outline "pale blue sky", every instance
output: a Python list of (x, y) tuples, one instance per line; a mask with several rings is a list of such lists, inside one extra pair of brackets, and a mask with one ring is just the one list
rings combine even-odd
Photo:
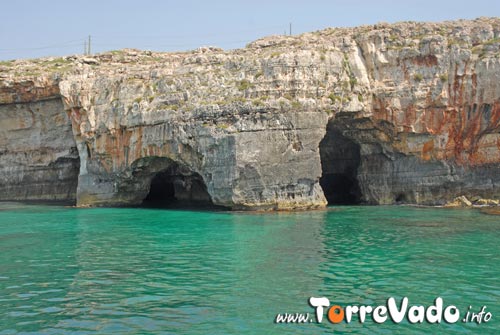
[(394, 22), (407, 20), (424, 21), (437, 21), (462, 18), (475, 18), (481, 16), (500, 16), (500, 0), (464, 0), (447, 1), (427, 0), (410, 2), (391, 0), (368, 1), (356, 0), (321, 1), (317, 0), (301, 1), (277, 1), (249, 0), (245, 1), (137, 0), (46, 0), (2, 0), (0, 16), (0, 59), (27, 58), (43, 56), (76, 54), (83, 51), (83, 42), (87, 35), (92, 35), (92, 51), (99, 52), (127, 47), (160, 51), (186, 50), (205, 45), (213, 45), (228, 49), (243, 47), (249, 42), (266, 35), (283, 34), (291, 21), (293, 34), (322, 29), (328, 27), (354, 26), (382, 22)]

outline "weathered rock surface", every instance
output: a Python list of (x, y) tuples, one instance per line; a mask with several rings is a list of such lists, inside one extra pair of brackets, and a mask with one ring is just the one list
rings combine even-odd
[(445, 204), (445, 207), (472, 207), (473, 204), (470, 201), (467, 197), (463, 196), (459, 196), (452, 201)]
[(16, 83), (3, 83), (1, 90), (2, 97), (8, 104), (0, 104), (0, 200), (47, 200), (68, 201), (76, 198), (79, 158), (72, 132), (71, 126), (58, 93), (58, 86), (54, 82), (46, 81), (25, 81)]
[[(477, 20), (436, 23), (411, 22), (326, 30), (293, 37), (278, 36), (261, 39), (240, 50), (229, 51), (208, 47), (185, 53), (160, 53), (125, 50), (95, 56), (0, 63), (0, 141), (4, 153), (0, 158), (0, 191), (14, 194), (3, 198), (22, 198), (23, 188), (55, 179), (51, 163), (62, 162), (57, 180), (66, 186), (78, 184), (76, 196), (78, 205), (128, 205), (141, 203), (157, 185), (164, 185), (175, 198), (209, 202), (236, 209), (291, 209), (323, 207), (328, 201), (335, 202), (443, 204), (459, 196), (499, 199), (500, 192), (500, 18), (482, 18)], [(43, 107), (33, 112), (36, 125), (24, 129), (19, 119), (16, 126), (25, 133), (9, 128), (12, 113), (21, 119), (34, 103)], [(31, 154), (19, 159), (17, 152), (28, 151), (39, 152), (42, 148), (51, 148), (41, 163)], [(39, 186), (33, 197), (48, 198), (55, 190)], [(36, 132), (44, 134), (42, 140), (30, 140)], [(79, 171), (73, 154), (75, 145), (79, 156)], [(61, 97), (65, 112), (59, 103), (48, 98)], [(44, 122), (55, 126), (48, 130), (43, 127)], [(70, 199), (74, 193), (60, 192)], [(46, 84), (26, 85), (29, 81)]]

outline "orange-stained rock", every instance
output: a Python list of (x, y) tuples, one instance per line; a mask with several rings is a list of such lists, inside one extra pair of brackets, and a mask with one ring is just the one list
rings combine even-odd
[[(194, 189), (202, 184), (213, 203), (233, 208), (279, 209), (323, 207), (326, 203), (324, 193), (335, 194), (338, 178), (350, 178), (359, 201), (369, 203), (401, 203), (442, 204), (458, 196), (478, 196), (490, 199), (500, 198), (500, 18), (481, 18), (439, 23), (409, 22), (324, 30), (295, 36), (271, 36), (251, 43), (243, 49), (228, 51), (210, 47), (180, 53), (160, 53), (126, 50), (97, 55), (90, 59), (77, 56), (64, 58), (14, 62), (0, 66), (0, 108), (18, 103), (32, 103), (61, 97), (70, 122), (80, 161), (77, 197), (79, 205), (123, 205), (140, 203), (148, 193), (154, 176), (170, 171), (178, 187), (184, 187), (183, 196), (192, 197)], [(29, 129), (31, 120), (26, 116), (15, 120), (9, 116), (0, 123), (0, 130), (8, 131), (4, 141), (15, 139), (13, 127)]]

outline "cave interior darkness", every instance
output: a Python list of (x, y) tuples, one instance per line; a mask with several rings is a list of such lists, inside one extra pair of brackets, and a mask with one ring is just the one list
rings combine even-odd
[(326, 135), (320, 143), (320, 153), (322, 169), (322, 175), (320, 179), (320, 184), (322, 188), (329, 205), (355, 205), (361, 203), (362, 196), (357, 177), (357, 174), (361, 159), (360, 151), (360, 147), (357, 143), (343, 135), (339, 127), (331, 120), (327, 127)]
[(171, 166), (155, 174), (151, 180), (149, 192), (141, 204), (145, 207), (170, 208), (187, 208), (191, 207), (200, 208), (209, 207), (213, 206), (205, 184), (202, 177), (197, 173), (182, 168), (176, 164), (172, 164)]
[[(362, 203), (362, 195), (357, 177), (358, 170), (361, 161), (360, 146), (354, 141), (343, 135), (340, 127), (331, 120), (327, 127), (326, 134), (319, 146), (322, 169), (322, 175), (320, 179), (320, 184), (329, 205), (354, 205)], [(203, 179), (199, 174), (177, 164), (173, 163), (153, 175), (151, 179), (149, 192), (141, 204), (146, 207), (177, 208), (211, 208), (215, 207), (212, 202)]]

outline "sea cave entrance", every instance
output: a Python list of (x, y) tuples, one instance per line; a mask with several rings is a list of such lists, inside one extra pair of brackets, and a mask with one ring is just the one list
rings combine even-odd
[(322, 188), (329, 205), (339, 204), (346, 205), (361, 204), (362, 195), (357, 177), (358, 168), (361, 160), (360, 147), (356, 142), (343, 135), (341, 128), (335, 121), (330, 121), (327, 126), (326, 135), (320, 143), (320, 153), (322, 168), (322, 176), (320, 179), (320, 184)]
[(142, 202), (142, 206), (146, 207), (165, 208), (207, 208), (214, 207), (206, 186), (201, 175), (181, 165), (174, 162), (169, 162), (168, 167), (162, 169), (157, 172), (150, 175), (149, 191)]

